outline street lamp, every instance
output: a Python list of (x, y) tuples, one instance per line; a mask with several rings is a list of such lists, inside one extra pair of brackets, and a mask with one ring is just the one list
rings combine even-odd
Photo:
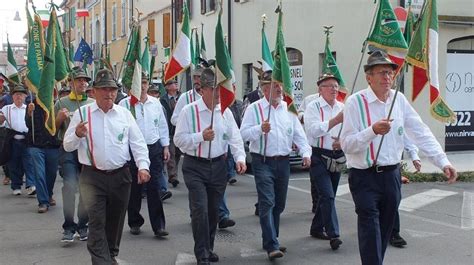
[(15, 16), (13, 20), (16, 21), (21, 21), (20, 14), (19, 16), (19, 12), (17, 9)]

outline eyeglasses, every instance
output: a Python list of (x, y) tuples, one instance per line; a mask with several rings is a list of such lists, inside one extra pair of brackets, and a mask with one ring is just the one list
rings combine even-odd
[(320, 85), (320, 87), (326, 87), (336, 89), (340, 88), (339, 87), (339, 85)]
[(368, 74), (372, 75), (376, 75), (384, 77), (386, 76), (393, 77), (395, 73), (394, 71), (382, 71), (378, 72), (372, 72)]

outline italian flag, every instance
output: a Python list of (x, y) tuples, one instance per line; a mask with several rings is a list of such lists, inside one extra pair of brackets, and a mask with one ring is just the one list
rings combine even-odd
[(436, 0), (425, 0), (420, 18), (418, 27), (413, 35), (406, 59), (408, 63), (413, 66), (413, 91), (412, 98), (414, 101), (428, 82), (430, 90), (431, 115), (436, 119), (443, 122), (448, 122), (456, 119), (454, 113), (444, 101), (440, 95), (439, 90), (438, 61), (438, 17), (436, 5)]
[(48, 10), (37, 10), (37, 14), (40, 16), (41, 20), (41, 21), (43, 28), (45, 28), (49, 25), (49, 21), (50, 13)]
[(276, 41), (274, 57), (274, 65), (272, 75), (272, 81), (282, 84), (284, 94), (283, 98), (287, 104), (288, 111), (297, 114), (296, 108), (294, 104), (293, 95), (293, 89), (291, 80), (291, 76), (289, 64), (284, 38), (282, 26), (283, 22), (283, 13), (280, 7), (277, 9), (279, 10), (277, 34)]
[(77, 9), (76, 12), (76, 18), (84, 17), (88, 17), (89, 15), (89, 11), (86, 9)]
[(404, 61), (408, 47), (393, 9), (389, 1), (390, 0), (380, 0), (377, 11), (375, 23), (374, 27), (368, 39), (368, 44), (384, 50), (386, 51), (392, 61), (396, 63), (399, 67), (397, 73), (404, 62)]
[(202, 22), (201, 27), (201, 36), (200, 51), (200, 55), (202, 59), (207, 60), (206, 47), (205, 43), (203, 29), (204, 25)]
[(262, 36), (262, 65), (263, 71), (273, 70), (273, 61), (272, 57), (266, 36), (264, 28), (265, 28), (265, 22), (262, 22), (262, 28), (261, 32)]
[(217, 86), (220, 92), (221, 111), (223, 114), (226, 108), (233, 104), (235, 97), (233, 83), (233, 78), (234, 74), (232, 69), (232, 65), (228, 49), (224, 39), (223, 28), (222, 30), (221, 20), (222, 8), (219, 13), (218, 20), (216, 27), (215, 36), (216, 58), (216, 80)]
[(8, 59), (6, 69), (6, 76), (12, 81), (16, 83), (19, 83), (19, 79), (16, 61), (15, 60), (12, 49), (9, 42), (8, 37), (7, 38), (7, 55)]
[(330, 47), (329, 35), (330, 31), (328, 30), (327, 29), (326, 33), (325, 56), (322, 67), (322, 74), (331, 74), (338, 78), (339, 80), (339, 87), (338, 94), (336, 99), (341, 102), (344, 102), (347, 96), (348, 92), (342, 76), (338, 68), (338, 66), (335, 59), (332, 54)]
[(189, 24), (189, 12), (187, 8), (187, 4), (188, 3), (184, 2), (183, 7), (183, 21), (181, 27), (181, 29), (176, 46), (173, 52), (171, 59), (167, 65), (164, 76), (164, 82), (166, 83), (167, 81), (172, 79), (182, 72), (186, 70), (191, 64), (191, 45), (190, 38), (191, 34)]

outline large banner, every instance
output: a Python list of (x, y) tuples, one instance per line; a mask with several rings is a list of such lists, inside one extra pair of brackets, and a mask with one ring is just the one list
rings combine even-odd
[(446, 151), (451, 151), (474, 150), (474, 54), (462, 53), (448, 53), (447, 56), (446, 94), (446, 100), (448, 104), (456, 114), (457, 120), (453, 123), (446, 124), (445, 143)]
[(302, 52), (294, 48), (287, 48), (288, 60), (289, 60), (291, 77), (293, 97), (295, 107), (298, 110), (303, 101), (304, 97), (303, 82), (303, 57)]

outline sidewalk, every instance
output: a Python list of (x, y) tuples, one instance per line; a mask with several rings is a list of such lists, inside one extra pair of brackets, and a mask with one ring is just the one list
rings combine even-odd
[[(474, 151), (463, 151), (461, 152), (450, 152), (447, 154), (448, 158), (458, 172), (474, 171)], [(420, 156), (422, 164), (421, 173), (442, 173), (441, 169), (440, 169), (435, 166), (425, 157)], [(415, 171), (411, 160), (404, 159), (404, 161), (407, 165), (407, 171)]]

